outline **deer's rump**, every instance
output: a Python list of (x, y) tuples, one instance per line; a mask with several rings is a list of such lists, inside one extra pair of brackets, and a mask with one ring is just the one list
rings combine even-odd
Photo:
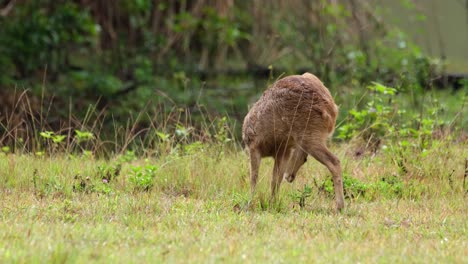
[(285, 141), (289, 142), (291, 137), (316, 135), (322, 137), (327, 135), (333, 132), (338, 110), (327, 88), (314, 76), (310, 74), (299, 76), (290, 76), (282, 79), (274, 83), (270, 88), (266, 90), (262, 96), (252, 108), (244, 120), (243, 133), (244, 142), (248, 145), (252, 143), (270, 142), (274, 141), (277, 144)]

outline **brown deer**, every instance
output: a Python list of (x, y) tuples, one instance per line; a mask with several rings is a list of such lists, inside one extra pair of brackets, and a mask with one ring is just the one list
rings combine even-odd
[(338, 109), (329, 91), (317, 77), (309, 73), (304, 74), (288, 76), (277, 81), (268, 89), (264, 92), (260, 99), (254, 104), (244, 119), (242, 137), (250, 156), (251, 193), (254, 194), (261, 160), (262, 157), (273, 157), (275, 161), (271, 185), (271, 195), (274, 199), (283, 178), (290, 182), (294, 181), (297, 172), (306, 161), (309, 154), (328, 168), (333, 177), (334, 189), (337, 209), (341, 211), (344, 207), (344, 201), (342, 175), (340, 161), (335, 155), (330, 152), (326, 146), (326, 139), (333, 133), (338, 112)]

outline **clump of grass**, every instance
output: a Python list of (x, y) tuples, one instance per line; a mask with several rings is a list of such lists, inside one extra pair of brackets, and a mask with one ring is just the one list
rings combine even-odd
[[(201, 105), (191, 108), (173, 107), (171, 111), (161, 111), (157, 107), (151, 111), (147, 109), (143, 109), (135, 115), (129, 115), (126, 123), (114, 120), (112, 116), (97, 111), (96, 105), (90, 105), (83, 119), (78, 119), (70, 112), (67, 120), (60, 120), (60, 126), (54, 126), (47, 122), (49, 109), (44, 109), (44, 102), (36, 103), (35, 107), (31, 107), (32, 101), (35, 101), (28, 91), (23, 91), (19, 97), (11, 113), (1, 113), (7, 117), (1, 119), (0, 128), (0, 143), (1, 153), (33, 153), (38, 156), (69, 155), (78, 155), (93, 156), (101, 158), (112, 158), (130, 151), (139, 156), (150, 155), (160, 155), (177, 152), (182, 155), (188, 153), (200, 151), (203, 144), (208, 143), (215, 145), (228, 145), (235, 146), (234, 125), (235, 121), (225, 116), (212, 115)], [(24, 120), (17, 120), (15, 112), (21, 112)], [(197, 118), (191, 116), (193, 111), (197, 112)], [(161, 105), (160, 108), (168, 109), (166, 105)]]

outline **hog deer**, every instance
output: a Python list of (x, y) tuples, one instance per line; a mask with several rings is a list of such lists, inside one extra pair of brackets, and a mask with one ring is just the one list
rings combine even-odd
[(293, 182), (299, 169), (306, 161), (309, 154), (328, 168), (333, 177), (334, 188), (337, 210), (341, 211), (344, 207), (344, 201), (342, 175), (340, 161), (335, 155), (330, 152), (326, 146), (326, 139), (333, 133), (338, 112), (338, 109), (329, 91), (315, 75), (308, 73), (288, 76), (277, 81), (268, 89), (264, 92), (260, 99), (253, 105), (243, 122), (242, 137), (250, 157), (251, 192), (253, 197), (257, 181), (261, 158), (274, 157), (274, 166), (271, 184), (271, 197), (274, 198), (284, 177), (289, 182)]

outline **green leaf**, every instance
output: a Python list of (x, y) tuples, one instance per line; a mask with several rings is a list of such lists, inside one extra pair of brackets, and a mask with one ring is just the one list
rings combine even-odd
[(57, 135), (52, 137), (52, 141), (55, 143), (62, 143), (63, 141), (66, 137), (65, 135)]
[(49, 131), (43, 131), (45, 132), (40, 132), (40, 136), (46, 139), (51, 139), (53, 137), (54, 133), (55, 132)]
[(9, 148), (11, 147), (5, 146), (4, 145), (1, 149), (2, 152), (5, 153), (9, 153), (11, 149)]
[(167, 134), (162, 132), (156, 131), (156, 135), (164, 142), (168, 141), (169, 137), (170, 139), (170, 134)]

